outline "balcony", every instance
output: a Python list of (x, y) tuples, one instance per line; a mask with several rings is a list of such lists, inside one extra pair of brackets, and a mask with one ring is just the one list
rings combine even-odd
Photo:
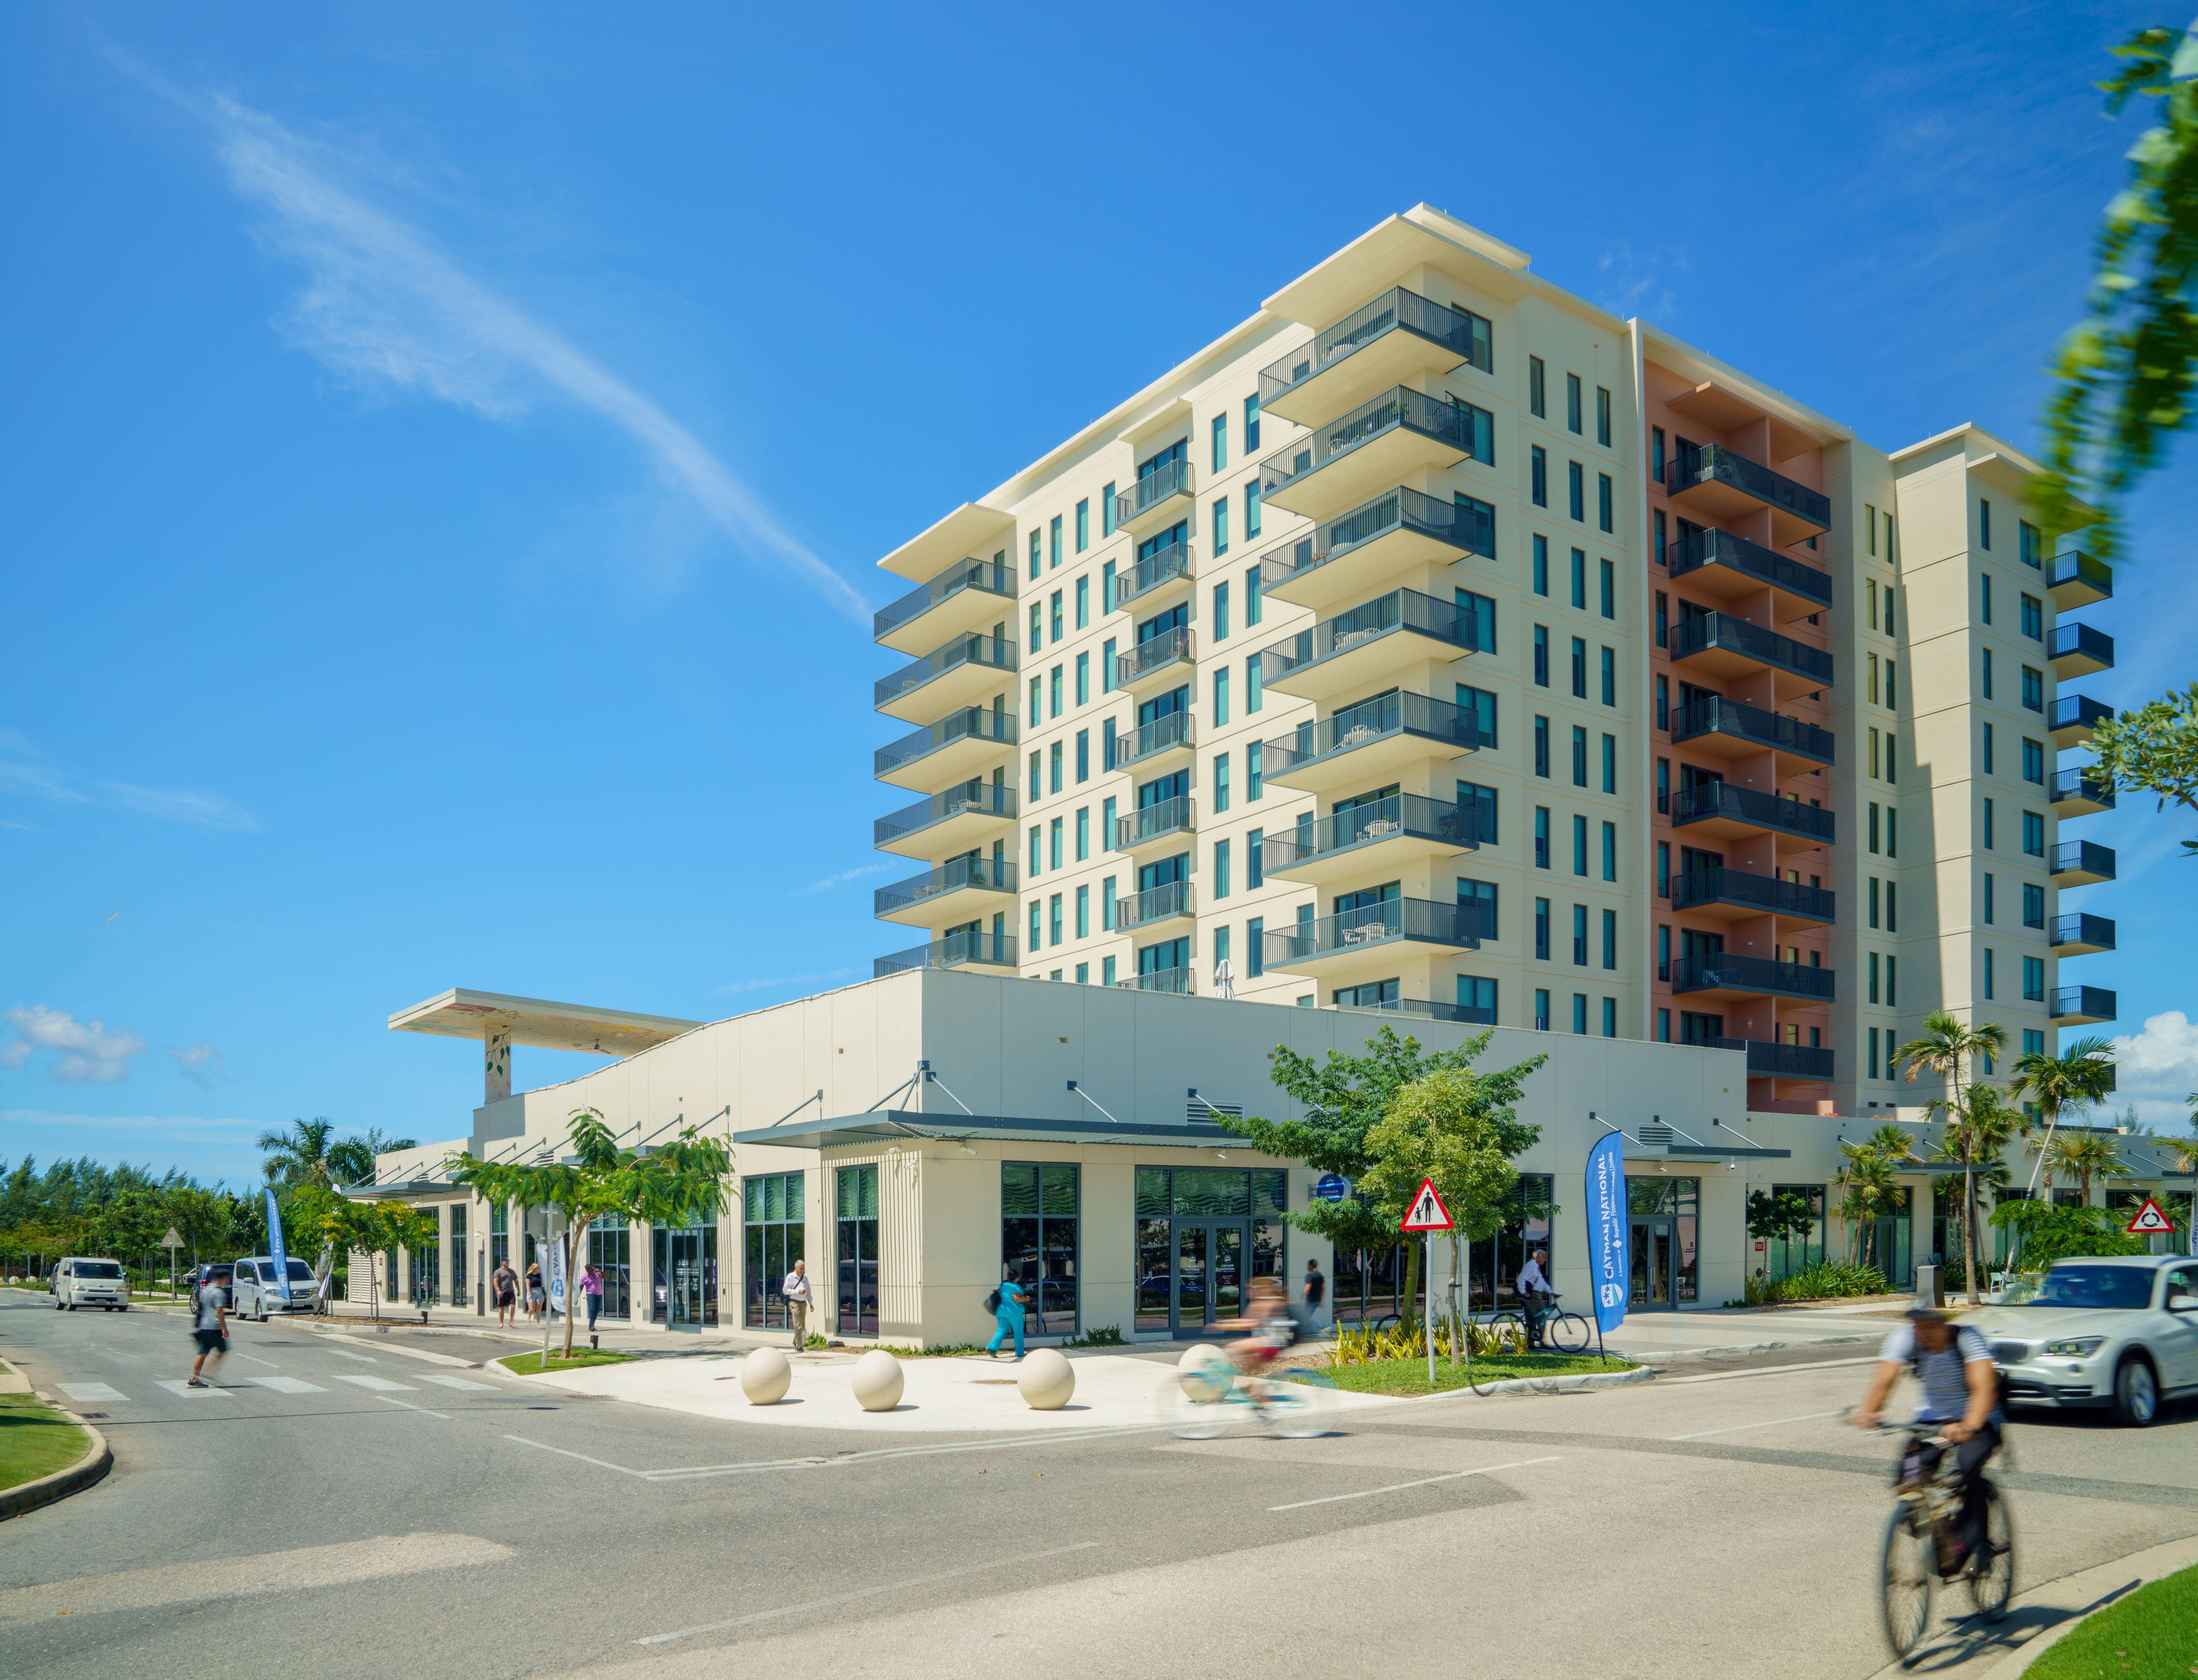
[(1781, 619), (1791, 620), (1831, 608), (1832, 586), (1829, 574), (1795, 561), (1781, 553), (1718, 528), (1689, 533), (1666, 549), (1668, 575), (1675, 581), (1686, 577), (1701, 591), (1726, 599), (1753, 594), (1766, 586), (1777, 592), (1776, 609)]
[(2090, 742), (2097, 725), (2114, 720), (2114, 709), (2087, 697), (2079, 695), (2058, 695), (2046, 707), (2046, 724), (2056, 748), (2073, 748)]
[(2056, 1026), (2104, 1023), (2115, 1020), (2118, 1012), (2117, 994), (2112, 990), (2086, 985), (2055, 988), (2051, 992), (2049, 1007), (2051, 1023)]
[(1833, 811), (1798, 800), (1727, 782), (1705, 782), (1674, 790), (1671, 797), (1671, 821), (1674, 828), (1689, 828), (1699, 833), (1735, 840), (1767, 831), (1800, 844), (1778, 846), (1780, 852), (1834, 844), (1835, 823)]
[(2050, 851), (2050, 871), (2055, 886), (2064, 887), (2113, 881), (2117, 876), (2117, 855), (2113, 848), (2087, 840), (2056, 842)]
[(1017, 644), (992, 636), (972, 633), (957, 637), (875, 684), (875, 709), (909, 723), (970, 703), (991, 691), (997, 691), (1003, 677), (1017, 671)]
[(1494, 549), (1493, 521), (1481, 510), (1399, 485), (1265, 555), (1260, 561), (1262, 595), (1319, 611), (1364, 595), (1368, 589), (1412, 567), (1454, 561), (1465, 554), (1492, 555)]
[(911, 879), (874, 890), (874, 915), (879, 919), (930, 927), (977, 920), (984, 912), (999, 908), (998, 898), (1013, 898), (1018, 891), (1019, 865), (1011, 859), (962, 857)]
[(1683, 446), (1678, 448), (1667, 468), (1666, 491), (1672, 501), (1693, 515), (1713, 521), (1736, 518), (1765, 507), (1771, 512), (1773, 544), (1781, 549), (1830, 529), (1830, 501), (1826, 496), (1721, 445)]
[(1135, 767), (1149, 774), (1179, 759), (1187, 761), (1195, 747), (1195, 730), (1193, 713), (1184, 711), (1170, 714), (1138, 727), (1133, 733), (1114, 737), (1113, 762), (1102, 767), (1110, 770), (1125, 770)]
[(2049, 801), (2054, 807), (2056, 815), (2065, 818), (2101, 812), (2115, 808), (2116, 794), (2111, 778), (2094, 764), (2054, 770), (2049, 779)]
[(921, 791), (964, 779), (997, 763), (1003, 749), (1014, 747), (1020, 735), (1016, 714), (971, 706), (955, 712), (875, 752), (875, 776), (894, 786)]
[(1674, 709), (1670, 712), (1670, 732), (1673, 745), (1691, 742), (1702, 753), (1735, 759), (1767, 749), (1822, 765), (1835, 763), (1835, 736), (1829, 731), (1793, 718), (1719, 696), (1709, 696)]
[(1690, 668), (1730, 680), (1769, 667), (1775, 674), (1775, 692), (1781, 698), (1834, 686), (1834, 656), (1770, 630), (1722, 613), (1712, 612), (1682, 619), (1669, 629), (1667, 656), (1674, 665), (1691, 661)]
[(1195, 662), (1195, 632), (1186, 625), (1166, 631), (1140, 642), (1116, 656), (1115, 688), (1133, 695), (1189, 681)]
[(1189, 881), (1175, 881), (1140, 892), (1117, 900), (1115, 931), (1146, 933), (1172, 922), (1195, 918), (1195, 888)]
[(1194, 492), (1193, 470), (1189, 459), (1177, 459), (1137, 480), (1131, 489), (1116, 496), (1116, 529), (1134, 532), (1187, 517)]
[(941, 969), (975, 967), (1015, 968), (1018, 962), (1017, 939), (1013, 934), (966, 931), (874, 960), (874, 979), (913, 969)]
[(1673, 994), (1738, 1000), (1765, 997), (1785, 997), (1810, 1002), (1831, 1002), (1835, 994), (1834, 971), (1814, 965), (1728, 953), (1683, 961), (1674, 967)]
[(1431, 757), (1457, 757), (1485, 745), (1475, 714), (1445, 701), (1412, 693), (1392, 693), (1300, 725), (1294, 735), (1269, 741), (1264, 745), (1264, 779), (1267, 783), (1318, 792), (1348, 783), (1361, 787), (1382, 784), (1404, 766)]
[(1114, 607), (1125, 607), (1137, 602), (1148, 613), (1190, 591), (1193, 575), (1193, 551), (1189, 543), (1177, 540), (1117, 575)]
[(1279, 692), (1319, 700), (1380, 688), (1404, 665), (1414, 660), (1456, 660), (1478, 650), (1475, 615), (1469, 610), (1412, 590), (1399, 590), (1364, 603), (1261, 651), (1263, 686)]
[(1329, 974), (1357, 966), (1369, 957), (1378, 957), (1384, 967), (1394, 960), (1396, 946), (1416, 944), (1451, 950), (1477, 949), (1480, 944), (1476, 907), (1400, 897), (1265, 933), (1264, 959), (1265, 968), (1306, 974)]
[(1830, 1049), (1768, 1041), (1716, 1038), (1695, 1042), (1712, 1048), (1743, 1050), (1747, 1056), (1747, 1073), (1751, 1077), (1829, 1081), (1833, 1076), (1833, 1052)]
[(1018, 585), (1010, 566), (965, 557), (933, 578), (874, 613), (874, 638), (881, 644), (910, 654), (936, 643), (945, 636), (976, 630), (986, 621), (1002, 616), (1001, 602), (1014, 602)]
[(2067, 956), (2114, 950), (2116, 947), (2116, 922), (2112, 919), (2085, 913), (2073, 913), (2055, 916), (2050, 922), (2050, 948), (2056, 955)]
[(1828, 925), (1835, 920), (1835, 892), (1774, 877), (1756, 875), (1723, 866), (1712, 866), (1672, 875), (1666, 883), (1673, 911), (1689, 910), (1706, 916), (1730, 919), (1768, 914), (1792, 921)]
[(1397, 794), (1324, 817), (1307, 817), (1288, 832), (1269, 831), (1263, 844), (1263, 875), (1318, 885), (1377, 870), (1393, 875), (1416, 858), (1448, 857), (1476, 848), (1474, 811), (1464, 805), (1408, 794)]
[(2111, 637), (2085, 624), (2058, 623), (2046, 636), (2046, 654), (2057, 677), (2062, 681), (2110, 669), (2114, 666), (2114, 644)]
[(1115, 981), (1116, 988), (1182, 996), (1195, 996), (1195, 974), (1188, 966), (1170, 969), (1139, 974)]
[(2069, 552), (2044, 560), (2043, 567), (2046, 584), (2058, 611), (2067, 611), (2110, 598), (2114, 593), (2112, 568), (2108, 563), (2079, 552)]
[(934, 857), (971, 849), (1013, 823), (1018, 813), (1017, 791), (1011, 787), (971, 780), (876, 820), (874, 825), (874, 845), (878, 849), (911, 857)]
[(1260, 412), (1311, 427), (1420, 373), (1445, 374), (1470, 361), (1486, 368), (1492, 362), (1486, 325), (1398, 286), (1381, 294), (1317, 334), (1312, 340), (1259, 373)]
[(1486, 413), (1401, 387), (1389, 390), (1259, 463), (1262, 503), (1317, 519), (1331, 516), (1422, 472), (1452, 468), (1470, 456), (1490, 457), (1489, 419)]
[(1178, 844), (1195, 830), (1195, 801), (1187, 794), (1139, 807), (1116, 818), (1112, 849), (1133, 855), (1167, 843)]
[(1496, 1011), (1434, 1001), (1402, 998), (1378, 1003), (1332, 1003), (1325, 1007), (1342, 1011), (1396, 1014), (1409, 1018), (1475, 1026), (1496, 1026)]

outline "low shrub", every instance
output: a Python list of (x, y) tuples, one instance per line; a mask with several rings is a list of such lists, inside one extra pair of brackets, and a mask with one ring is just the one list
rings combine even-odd
[(1110, 1325), (1094, 1328), (1084, 1335), (1067, 1339), (1061, 1345), (1066, 1347), (1079, 1348), (1112, 1347), (1127, 1346), (1127, 1340), (1119, 1325)]
[(1774, 1305), (1785, 1302), (1868, 1296), (1887, 1293), (1889, 1286), (1882, 1272), (1874, 1265), (1826, 1261), (1818, 1262), (1776, 1281), (1757, 1276), (1746, 1283), (1746, 1305), (1753, 1306)]
[[(1338, 1365), (1423, 1357), (1427, 1350), (1423, 1322), (1415, 1317), (1401, 1317), (1384, 1329), (1364, 1326), (1339, 1327), (1333, 1357)], [(1523, 1352), (1524, 1332), (1515, 1325), (1474, 1322), (1466, 1328), (1466, 1350), (1479, 1357)], [(1434, 1328), (1434, 1347), (1438, 1357), (1451, 1357), (1454, 1322), (1439, 1320)]]

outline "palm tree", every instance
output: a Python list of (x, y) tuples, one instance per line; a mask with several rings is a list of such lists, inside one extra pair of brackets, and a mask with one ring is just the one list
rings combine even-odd
[(332, 1146), (329, 1151), (329, 1166), (346, 1184), (358, 1185), (371, 1182), (376, 1172), (375, 1157), (382, 1153), (417, 1148), (416, 1139), (387, 1137), (377, 1128), (369, 1128), (363, 1137), (348, 1137)]
[(2102, 1102), (2114, 1084), (2114, 1068), (2109, 1042), (2098, 1037), (2086, 1037), (2069, 1045), (2057, 1057), (2041, 1051), (2026, 1052), (2014, 1063), (2009, 1096), (2017, 1101), (2031, 1096), (2047, 1123), (2045, 1136), (2029, 1187), (2034, 1196), (2059, 1118), (2066, 1112), (2087, 1109)]
[[(1969, 1110), (1964, 1100), (1962, 1084), (1962, 1065), (1979, 1055), (1995, 1056), (2003, 1052), (2006, 1030), (1997, 1022), (1969, 1026), (1943, 1009), (1927, 1014), (1922, 1036), (1898, 1048), (1894, 1060), (1904, 1065), (1905, 1079), (1912, 1083), (1924, 1069), (1952, 1082), (1952, 1100), (1945, 1109), (1961, 1117), (1963, 1127), (1970, 1124)], [(1978, 1246), (1974, 1225), (1974, 1152), (1964, 1147), (1960, 1157), (1964, 1163), (1962, 1205), (1965, 1231), (1965, 1262), (1969, 1305), (1980, 1305)], [(1938, 1112), (1943, 1104), (1935, 1101), (1932, 1106)]]
[(2020, 1129), (2021, 1112), (2005, 1105), (1997, 1087), (1974, 1083), (1967, 1090), (1958, 1108), (1950, 1098), (1933, 1099), (1930, 1108), (1947, 1122), (1937, 1151), (1940, 1159), (1961, 1162), (1963, 1168), (1962, 1197), (1958, 1212), (1968, 1288), (1974, 1299), (1982, 1261), (1976, 1218), (1976, 1189), (1980, 1180), (2003, 1186), (2011, 1177), (2001, 1159), (2001, 1150)]
[(307, 1184), (323, 1189), (331, 1188), (331, 1163), (329, 1141), (334, 1123), (323, 1116), (310, 1120), (294, 1120), (287, 1131), (264, 1131), (256, 1142), (265, 1155), (264, 1168), (266, 1183), (288, 1189)]
[(1855, 1262), (1868, 1263), (1876, 1222), (1897, 1200), (1898, 1188), (1894, 1177), (1896, 1163), (1910, 1155), (1910, 1143), (1907, 1134), (1896, 1125), (1885, 1125), (1861, 1143), (1841, 1142), (1839, 1147), (1850, 1165), (1836, 1174), (1835, 1182), (1842, 1190), (1840, 1213), (1850, 1224), (1852, 1234), (1851, 1253)]
[(2129, 1176), (2130, 1170), (2121, 1162), (2119, 1147), (2111, 1135), (2096, 1132), (2080, 1132), (2059, 1139), (2053, 1147), (2055, 1169), (2078, 1180), (2084, 1206), (2088, 1206), (2090, 1184), (2094, 1177), (2112, 1177)]

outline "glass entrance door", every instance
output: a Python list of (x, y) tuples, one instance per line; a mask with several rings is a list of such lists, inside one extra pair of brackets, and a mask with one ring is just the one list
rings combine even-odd
[(1248, 1222), (1174, 1221), (1172, 1314), (1168, 1328), (1176, 1336), (1200, 1334), (1212, 1322), (1241, 1316), (1247, 1257), (1253, 1248)]
[(653, 1232), (654, 1317), (674, 1328), (696, 1329), (718, 1324), (717, 1232), (714, 1226)]
[(1631, 1223), (1630, 1251), (1631, 1274), (1630, 1305), (1639, 1310), (1671, 1310), (1676, 1303), (1676, 1245), (1673, 1219), (1666, 1218), (1636, 1218)]

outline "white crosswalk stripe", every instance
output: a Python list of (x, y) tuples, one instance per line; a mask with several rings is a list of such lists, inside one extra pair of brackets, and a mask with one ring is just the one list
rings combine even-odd
[(475, 1392), (494, 1392), (494, 1386), (469, 1379), (453, 1375), (435, 1374), (419, 1374), (419, 1381), (455, 1390)]
[(188, 1398), (215, 1395), (228, 1395), (232, 1392), (225, 1387), (212, 1386), (194, 1388), (184, 1379), (160, 1380), (157, 1386), (182, 1398)]
[(369, 1375), (355, 1375), (337, 1373), (333, 1379), (374, 1392), (416, 1392), (412, 1385), (401, 1383)]
[(292, 1376), (250, 1376), (247, 1381), (255, 1385), (279, 1392), (290, 1394), (323, 1393), (330, 1392), (320, 1386)]
[(59, 1391), (72, 1399), (82, 1402), (127, 1402), (128, 1397), (108, 1385), (97, 1382), (58, 1383)]

